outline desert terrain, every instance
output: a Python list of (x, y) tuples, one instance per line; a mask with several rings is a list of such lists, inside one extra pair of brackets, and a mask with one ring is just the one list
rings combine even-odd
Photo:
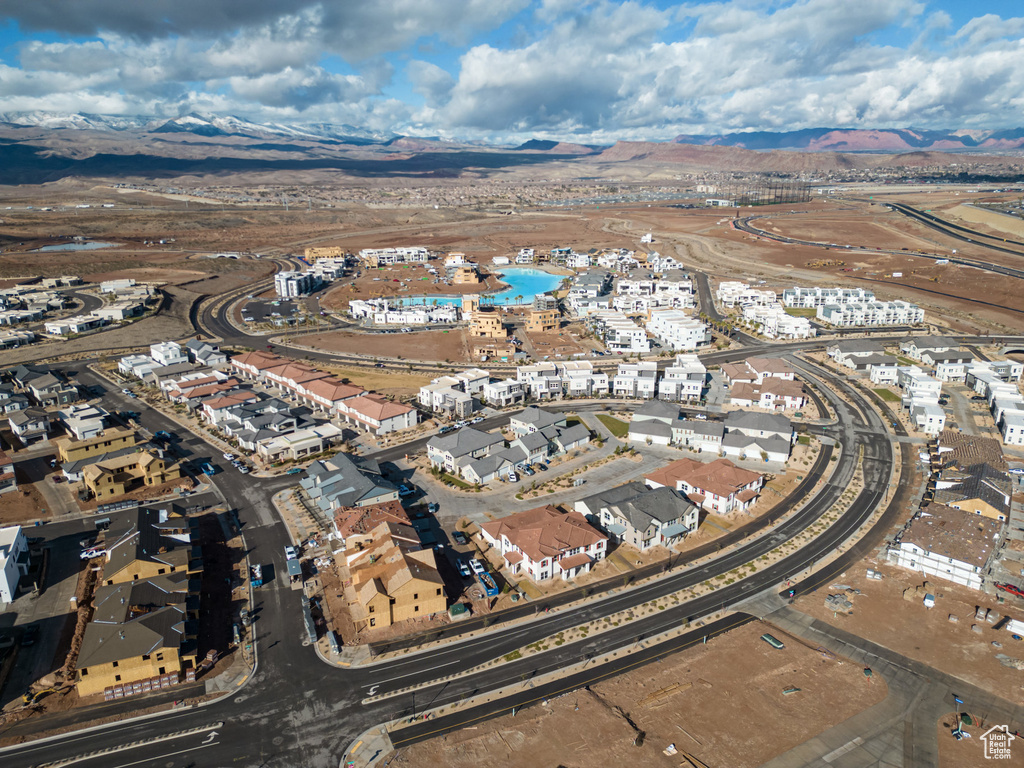
[[(511, 768), (532, 768), (537, 765), (582, 768), (595, 765), (680, 766), (681, 754), (669, 756), (662, 753), (671, 744), (711, 766), (754, 768), (885, 698), (887, 688), (882, 680), (869, 681), (857, 664), (829, 658), (797, 643), (787, 643), (784, 651), (777, 651), (759, 639), (760, 634), (771, 629), (754, 622), (646, 666), (516, 712), (399, 750), (391, 765), (412, 768), (473, 768), (500, 763)], [(800, 690), (789, 695), (782, 693), (791, 687)]]

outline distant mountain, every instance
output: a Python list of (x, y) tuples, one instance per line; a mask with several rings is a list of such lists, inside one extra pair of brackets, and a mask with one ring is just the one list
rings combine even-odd
[(71, 129), (105, 131), (119, 131), (134, 130), (162, 133), (190, 134), (207, 137), (228, 136), (245, 136), (254, 138), (285, 137), (296, 140), (322, 141), (326, 139), (354, 145), (382, 143), (397, 137), (395, 133), (369, 131), (344, 124), (314, 123), (258, 123), (234, 116), (217, 116), (194, 113), (170, 119), (145, 116), (128, 117), (95, 115), (84, 113), (52, 113), (36, 111), (28, 112), (0, 113), (0, 123), (15, 127), (35, 127), (47, 129)]
[(604, 148), (602, 147), (590, 146), (567, 142), (560, 142), (548, 140), (532, 139), (514, 148), (515, 151), (525, 151), (548, 152), (555, 154), (589, 154)]
[(816, 128), (785, 132), (754, 131), (717, 135), (679, 135), (673, 140), (679, 144), (728, 146), (760, 151), (769, 150), (793, 150), (813, 152), (902, 152), (917, 150), (936, 151), (1005, 151), (1024, 147), (1024, 128), (995, 131), (962, 130), (948, 131), (905, 129), (849, 129)]

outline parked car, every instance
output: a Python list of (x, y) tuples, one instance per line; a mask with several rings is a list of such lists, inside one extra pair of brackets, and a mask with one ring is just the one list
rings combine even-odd
[(285, 474), (290, 475), (298, 474), (304, 471), (302, 467), (294, 467), (287, 470)]
[(477, 424), (483, 421), (485, 417), (480, 416), (476, 417), (475, 417), (469, 421), (469, 424)]
[(427, 509), (429, 513), (434, 514), (439, 510), (439, 505), (435, 502), (429, 502)]
[(383, 368), (385, 367), (383, 363), (377, 363), (373, 366), (376, 368)]
[(470, 562), (470, 567), (473, 573), (478, 575), (483, 574), (487, 571), (484, 566), (479, 559), (474, 558)]
[(87, 560), (99, 557), (105, 554), (105, 549), (101, 547), (91, 546), (84, 549), (80, 552), (80, 559)]
[(508, 475), (508, 481), (511, 482), (518, 482), (518, 476), (515, 472), (510, 472)]
[(204, 462), (201, 466), (202, 472), (208, 476), (213, 476), (217, 471), (216, 467), (209, 462)]
[(412, 495), (416, 492), (414, 489), (404, 484), (400, 484), (398, 488), (398, 493), (399, 497), (407, 497)]
[(245, 465), (241, 465), (237, 468), (241, 474), (246, 475), (250, 473), (250, 469), (246, 466)]
[(166, 431), (160, 430), (155, 433), (154, 436), (156, 439), (168, 441), (172, 439), (172, 435)]
[(466, 577), (471, 577), (471, 572), (469, 568), (466, 563), (460, 560), (456, 564), (459, 572), (461, 576)]
[(289, 545), (284, 547), (285, 554), (286, 556), (286, 560), (297, 560), (299, 557), (298, 549), (295, 546)]
[(452, 537), (455, 542), (460, 545), (465, 545), (469, 543), (469, 540), (465, 533), (461, 531), (452, 531)]
[(231, 453), (224, 453), (223, 458), (228, 461), (231, 462), (235, 461), (236, 459), (235, 455)]
[(536, 475), (535, 470), (534, 470), (529, 466), (524, 466), (523, 471), (526, 475), (531, 476)]
[(533, 465), (535, 469), (542, 471), (546, 471), (548, 466), (542, 463), (538, 463), (534, 465)]

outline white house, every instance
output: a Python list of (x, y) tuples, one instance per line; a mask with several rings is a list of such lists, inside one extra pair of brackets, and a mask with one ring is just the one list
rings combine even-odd
[(589, 571), (594, 564), (606, 556), (608, 537), (593, 526), (578, 512), (563, 513), (551, 505), (521, 512), (481, 525), (481, 533), (484, 540), (499, 551), (511, 575), (523, 575), (538, 581), (557, 577), (568, 580)]
[(8, 604), (14, 601), (21, 577), (27, 576), (29, 564), (28, 543), (21, 526), (0, 527), (0, 603)]
[(613, 380), (612, 385), (613, 392), (616, 397), (625, 397), (647, 399), (655, 397), (658, 374), (657, 363), (653, 361), (628, 362), (618, 363), (618, 370)]
[(982, 588), (989, 563), (1000, 541), (1002, 523), (979, 515), (974, 515), (940, 504), (929, 504), (921, 509), (904, 531), (895, 550), (890, 550), (890, 556), (902, 567), (922, 572), (925, 576), (939, 578), (978, 590)]
[(677, 355), (674, 364), (665, 368), (664, 375), (658, 384), (658, 397), (664, 400), (670, 400), (675, 402), (688, 401), (699, 401), (702, 397), (707, 379), (707, 372), (706, 368), (696, 355), (683, 353)]
[(188, 362), (188, 357), (186, 352), (178, 342), (169, 341), (150, 346), (150, 357), (161, 366), (168, 366)]
[(652, 309), (647, 324), (647, 330), (659, 340), (665, 347), (675, 350), (694, 350), (710, 341), (710, 334), (706, 326), (701, 322), (677, 309)]

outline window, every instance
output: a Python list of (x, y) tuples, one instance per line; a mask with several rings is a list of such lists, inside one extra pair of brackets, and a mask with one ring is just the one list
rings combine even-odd
[(414, 607), (414, 612), (419, 612), (420, 608), (421, 607), (417, 605), (415, 606)]
[(442, 590), (441, 588), (437, 588), (436, 591), (436, 595), (440, 596), (442, 592)]
[(413, 598), (414, 600), (418, 600), (419, 596), (418, 593), (414, 593)]
[(374, 613), (375, 611), (375, 606), (370, 605), (368, 611), (369, 609), (369, 613)]
[(369, 626), (373, 627), (374, 625), (375, 627), (375, 618), (371, 618), (369, 621)]
[(79, 671), (81, 672), (81, 676), (83, 677), (88, 675), (88, 670), (87, 668), (83, 668)]
[(113, 667), (116, 668), (119, 666), (119, 662), (115, 660), (112, 664)]
[(119, 675), (115, 675), (115, 682), (120, 682), (121, 680), (121, 676)]
[(159, 666), (158, 674), (162, 675), (166, 674), (166, 668), (162, 666), (160, 668)]
[(143, 660), (146, 661), (150, 660), (151, 657), (150, 654), (144, 654), (142, 657)]
[(157, 661), (162, 661), (164, 660), (162, 652), (158, 652), (156, 656)]

